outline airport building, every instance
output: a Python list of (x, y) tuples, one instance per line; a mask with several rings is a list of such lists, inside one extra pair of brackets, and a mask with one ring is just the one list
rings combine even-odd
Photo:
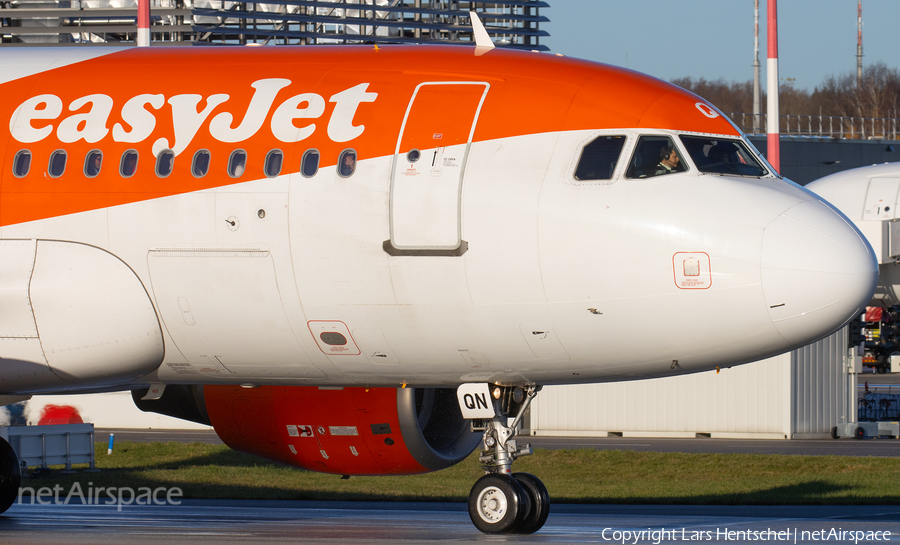
[(671, 377), (617, 383), (545, 387), (531, 405), (530, 434), (551, 436), (696, 437), (776, 439), (827, 438), (836, 424), (856, 421), (858, 363), (848, 356), (848, 327), (807, 347), (754, 363), (697, 374), (682, 375), (674, 368)]
[[(401, 43), (470, 43), (474, 41), (468, 12), (476, 11), (496, 44), (507, 47), (534, 50), (547, 50), (539, 41), (549, 33), (540, 29), (540, 23), (549, 20), (539, 12), (548, 6), (547, 2), (532, 0), (497, 2), (446, 0), (289, 0), (280, 2), (215, 0), (151, 0), (151, 42), (169, 45), (234, 44), (287, 45)], [(4, 45), (39, 45), (106, 44), (133, 45), (136, 40), (137, 0), (7, 0), (0, 3), (0, 42)]]

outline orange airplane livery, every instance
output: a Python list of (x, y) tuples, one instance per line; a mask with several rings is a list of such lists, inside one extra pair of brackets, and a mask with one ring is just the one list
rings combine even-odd
[[(404, 135), (411, 146), (446, 147), (467, 142), (471, 128), (473, 142), (544, 132), (598, 128), (661, 126), (674, 122), (691, 131), (737, 135), (735, 128), (696, 97), (668, 93), (666, 84), (625, 70), (613, 69), (602, 79), (591, 71), (591, 64), (532, 53), (512, 54), (498, 51), (475, 58), (469, 51), (421, 46), (408, 50), (359, 46), (327, 49), (299, 56), (288, 48), (240, 49), (212, 58), (205, 51), (132, 49), (98, 57), (3, 83), (3, 116), (10, 120), (7, 169), (19, 147), (32, 151), (32, 162), (46, 162), (57, 147), (79, 162), (94, 146), (114, 160), (130, 149), (136, 150), (141, 169), (152, 169), (161, 150), (172, 150), (176, 161), (187, 167), (199, 148), (209, 151), (213, 161), (223, 161), (238, 147), (248, 152), (247, 176), (263, 176), (263, 158), (270, 149), (283, 149), (287, 168), (297, 168), (297, 151), (318, 148), (323, 166), (332, 166), (347, 142), (352, 142), (362, 158), (390, 156), (397, 140), (385, 136), (399, 132), (412, 93), (417, 92), (414, 116)], [(135, 178), (123, 192), (121, 175), (107, 166), (89, 183), (81, 176), (36, 171), (5, 182), (0, 221), (4, 225), (229, 184), (232, 178), (192, 176), (188, 168), (174, 168), (168, 180)], [(51, 195), (29, 183), (33, 175), (59, 178)], [(439, 132), (428, 128), (433, 118), (440, 118)], [(556, 82), (551, 88), (531, 84), (539, 80)], [(652, 107), (628, 105), (651, 99)], [(477, 127), (471, 121), (479, 112)]]
[[(809, 344), (840, 328), (869, 300), (878, 276), (873, 252), (852, 223), (823, 199), (781, 177), (717, 108), (685, 90), (633, 71), (555, 55), (498, 49), (480, 42), (474, 46), (350, 46), (0, 50), (0, 158), (0, 404), (46, 394), (131, 390), (139, 408), (211, 425), (230, 447), (308, 469), (342, 475), (414, 474), (447, 468), (482, 445), (485, 474), (471, 489), (468, 511), (475, 526), (486, 533), (534, 533), (547, 521), (550, 497), (538, 477), (511, 469), (532, 448), (515, 437), (532, 400), (544, 385), (631, 380), (679, 375), (751, 362)], [(16, 453), (0, 439), (0, 501), (5, 509), (14, 504), (20, 479)], [(640, 326), (650, 314), (657, 326), (651, 336)]]

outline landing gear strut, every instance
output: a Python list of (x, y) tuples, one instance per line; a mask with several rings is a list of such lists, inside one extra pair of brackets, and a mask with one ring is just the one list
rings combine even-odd
[[(533, 450), (529, 444), (520, 447), (514, 439), (527, 409), (539, 390), (540, 386), (518, 387), (503, 387), (495, 386), (492, 391), (495, 415), (491, 420), (481, 420), (480, 427), (484, 432), (483, 442), (485, 449), (479, 458), (487, 474), (477, 481), (470, 492), (468, 503), (470, 517), (477, 528), (483, 532), (492, 534), (503, 533), (530, 534), (540, 529), (548, 518), (550, 501), (546, 488), (538, 478), (528, 473), (512, 473), (511, 466), (518, 457), (532, 454)], [(514, 423), (507, 425), (510, 414), (515, 414)]]

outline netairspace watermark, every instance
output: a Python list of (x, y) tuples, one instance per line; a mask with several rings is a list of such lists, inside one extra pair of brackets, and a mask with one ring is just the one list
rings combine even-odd
[(860, 543), (870, 542), (891, 541), (892, 531), (877, 531), (845, 530), (841, 528), (804, 529), (788, 528), (782, 530), (768, 528), (764, 530), (740, 529), (726, 527), (704, 530), (693, 530), (685, 528), (665, 529), (626, 530), (611, 528), (604, 528), (601, 533), (601, 540), (624, 545), (636, 545), (640, 543), (650, 543), (657, 545), (663, 542), (704, 542), (715, 541), (745, 543), (750, 542), (785, 542), (790, 543), (827, 541)]
[[(75, 482), (65, 495), (63, 487), (57, 484), (53, 487), (41, 487), (36, 490), (32, 487), (19, 487), (19, 493), (18, 504), (59, 505), (67, 505), (71, 503), (79, 503), (83, 505), (116, 505), (119, 512), (126, 505), (181, 505), (182, 490), (177, 487), (159, 487), (155, 488), (145, 487), (140, 487), (136, 489), (129, 487), (93, 487), (93, 483), (89, 482), (85, 492), (79, 482)], [(30, 495), (30, 501), (22, 498), (26, 493)]]

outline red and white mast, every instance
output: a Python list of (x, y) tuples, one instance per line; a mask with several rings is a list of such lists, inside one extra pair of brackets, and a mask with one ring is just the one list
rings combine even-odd
[(767, 57), (767, 160), (774, 167), (776, 171), (780, 171), (780, 150), (778, 90), (779, 86), (778, 59), (777, 16), (777, 0), (768, 0), (767, 16), (768, 20), (767, 40), (768, 38)]
[(137, 47), (146, 47), (150, 46), (150, 0), (138, 0), (137, 25)]

